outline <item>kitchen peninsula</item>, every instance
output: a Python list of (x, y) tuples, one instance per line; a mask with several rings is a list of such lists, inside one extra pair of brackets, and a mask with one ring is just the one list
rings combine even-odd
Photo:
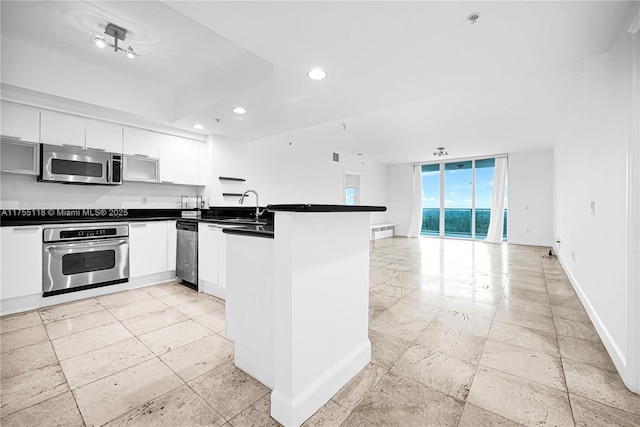
[(286, 426), (298, 426), (322, 406), (371, 360), (371, 346), (368, 336), (368, 297), (370, 213), (387, 209), (379, 206), (301, 205), (270, 205), (266, 209), (274, 214), (274, 233), (244, 229), (226, 229), (227, 237), (227, 298), (226, 302), (227, 334), (235, 343), (235, 365), (271, 388), (271, 416)]

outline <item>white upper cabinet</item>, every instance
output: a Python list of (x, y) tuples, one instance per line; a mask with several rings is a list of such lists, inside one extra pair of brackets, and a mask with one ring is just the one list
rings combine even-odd
[(21, 105), (3, 102), (1, 105), (1, 115), (0, 134), (4, 137), (29, 142), (40, 142), (40, 111)]
[(123, 135), (122, 126), (106, 122), (94, 120), (90, 120), (70, 115), (42, 111), (41, 116), (40, 142), (47, 144), (60, 145), (118, 153), (122, 153), (122, 145)]
[(162, 133), (160, 148), (160, 177), (162, 182), (191, 185), (200, 185), (200, 173), (199, 168), (200, 142), (194, 140), (163, 134)]
[(160, 158), (160, 134), (156, 132), (135, 128), (125, 127), (124, 130), (123, 153), (140, 157)]
[(41, 114), (41, 126), (40, 143), (70, 146), (80, 148), (85, 148), (85, 120), (79, 117), (43, 111)]
[(92, 120), (86, 120), (86, 148), (91, 149), (117, 153), (123, 153), (123, 130), (122, 126), (117, 125), (110, 123)]

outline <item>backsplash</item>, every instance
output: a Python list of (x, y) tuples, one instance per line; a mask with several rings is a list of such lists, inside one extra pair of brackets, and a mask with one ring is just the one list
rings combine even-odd
[(198, 187), (156, 183), (126, 182), (118, 186), (81, 185), (37, 182), (35, 176), (17, 175), (3, 173), (1, 177), (1, 190), (0, 209), (106, 209), (111, 208), (136, 209), (171, 209), (180, 208), (181, 196), (195, 197), (198, 193)]

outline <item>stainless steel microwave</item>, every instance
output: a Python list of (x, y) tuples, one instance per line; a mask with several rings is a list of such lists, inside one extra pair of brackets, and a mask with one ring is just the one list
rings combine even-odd
[(41, 144), (40, 153), (41, 166), (38, 181), (84, 184), (117, 185), (122, 184), (122, 154), (64, 146)]

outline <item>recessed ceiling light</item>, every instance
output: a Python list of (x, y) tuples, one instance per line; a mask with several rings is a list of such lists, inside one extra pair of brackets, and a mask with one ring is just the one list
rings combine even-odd
[(479, 12), (475, 12), (470, 14), (469, 14), (466, 19), (472, 24), (475, 24), (478, 20), (480, 18), (480, 14)]
[(324, 70), (317, 68), (310, 70), (307, 74), (308, 77), (313, 80), (322, 80), (326, 78), (327, 74)]
[(193, 127), (194, 128), (198, 130), (204, 130), (205, 128), (205, 126), (201, 124), (194, 124)]
[(245, 114), (247, 110), (242, 107), (234, 107), (232, 111), (237, 114)]

